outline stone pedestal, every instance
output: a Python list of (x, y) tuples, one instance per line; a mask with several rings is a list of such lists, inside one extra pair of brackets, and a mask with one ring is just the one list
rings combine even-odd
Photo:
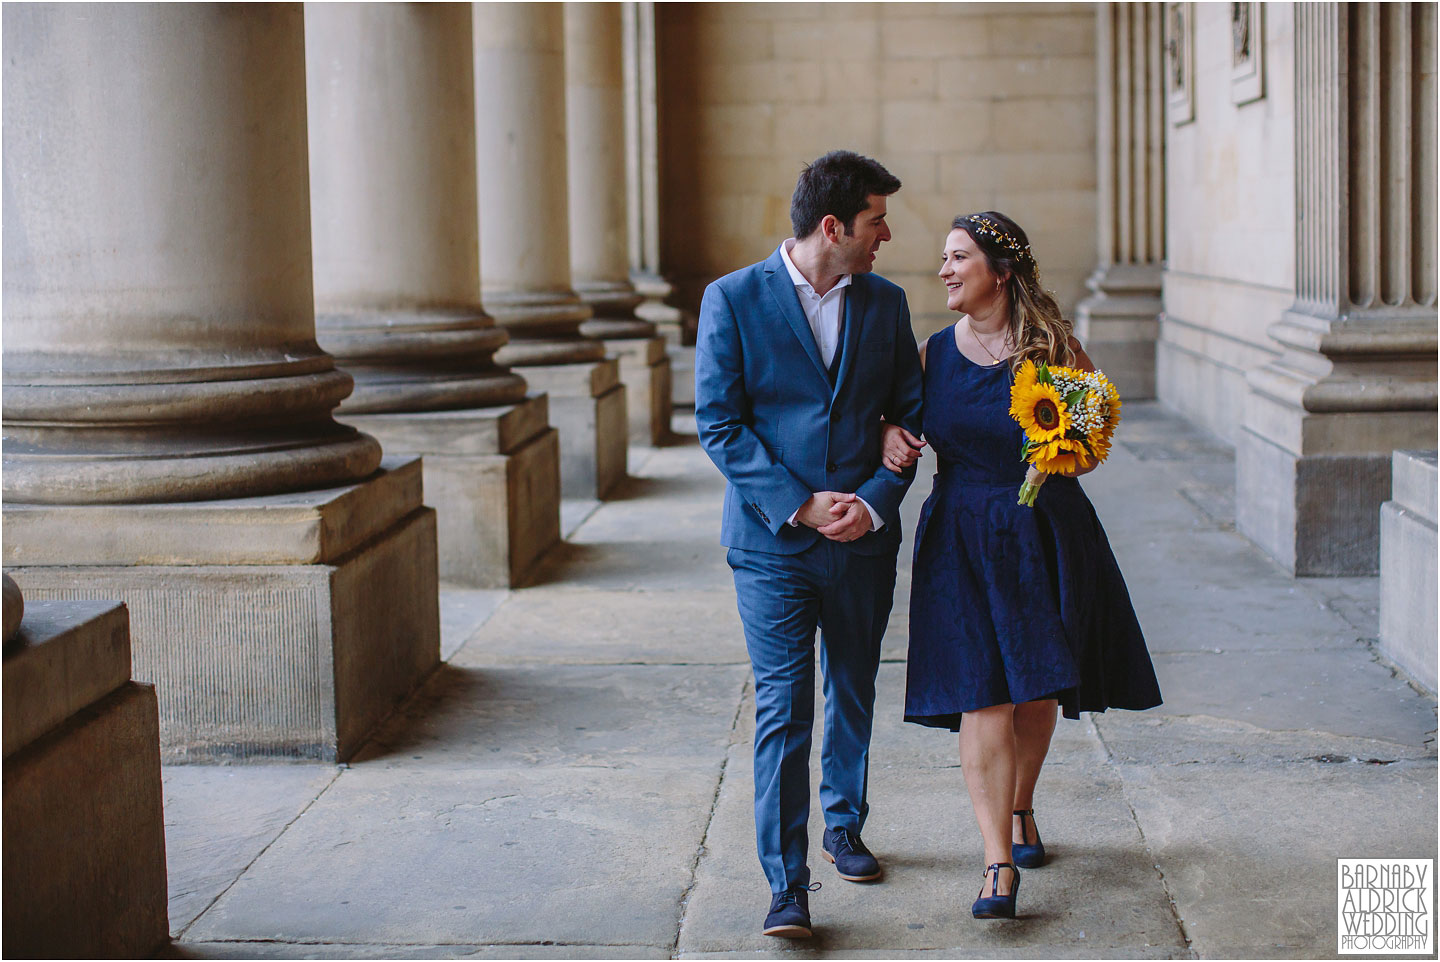
[(135, 677), (158, 688), (161, 750), (168, 761), (224, 761), (289, 757), (341, 762), (354, 754), (368, 734), (440, 661), (435, 513), (422, 505), (420, 461), (386, 458), (377, 474), (357, 484), (312, 491), (190, 503), (54, 506), (5, 504), (4, 564), (30, 600), (117, 598), (129, 605)]
[(361, 415), (342, 418), (380, 441), (386, 450), (402, 450), (423, 455), (425, 502), (435, 508), (441, 521), (438, 532), (439, 577), (442, 582), (489, 588), (523, 586), (543, 554), (560, 540), (560, 436), (549, 424), (547, 394), (534, 395), (517, 404), (482, 409)]
[(1437, 563), (1437, 451), (1394, 451), (1392, 473), (1392, 498), (1380, 506), (1380, 645), (1386, 655), (1432, 693), (1437, 691), (1437, 582), (1440, 578), (1440, 567)]
[(1076, 332), (1089, 355), (1117, 386), (1123, 399), (1155, 398), (1155, 350), (1161, 309), (1162, 265), (1165, 255), (1162, 44), (1161, 35), (1162, 3), (1097, 4), (1097, 234), (1100, 262), (1086, 284), (1093, 293), (1076, 307)]
[[(1429, 448), (1436, 437), (1436, 241), (1433, 217), (1436, 183), (1434, 98), (1422, 94), (1433, 67), (1415, 36), (1435, 35), (1435, 7), (1427, 5), (1313, 3), (1296, 6), (1296, 299), (1269, 332), (1281, 351), (1275, 359), (1246, 374), (1249, 390), (1237, 453), (1236, 527), (1296, 575), (1366, 575), (1378, 571), (1380, 506), (1390, 495), (1392, 450)], [(1395, 159), (1428, 156), (1430, 160), (1413, 164)]]
[(664, 337), (605, 340), (607, 353), (619, 361), (619, 376), (626, 388), (630, 439), (635, 443), (658, 446), (667, 443), (671, 436), (671, 416), (673, 407), (672, 363)]
[(111, 601), (48, 602), (31, 599), (19, 630), (5, 651), (3, 671), (3, 918), (5, 955), (16, 958), (149, 958), (168, 938), (165, 841), (155, 688), (132, 682), (126, 607)]
[(544, 390), (549, 396), (551, 422), (559, 432), (562, 496), (566, 498), (591, 499), (607, 497), (627, 473), (628, 425), (625, 387), (619, 379), (620, 361), (611, 359), (595, 364), (573, 364), (527, 367), (524, 374), (533, 388)]

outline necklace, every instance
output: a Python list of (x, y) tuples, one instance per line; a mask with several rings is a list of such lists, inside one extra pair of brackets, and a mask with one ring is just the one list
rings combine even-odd
[[(976, 342), (995, 363), (999, 363), (1003, 360), (987, 347), (973, 327), (973, 322), (967, 322), (967, 325), (973, 338)], [(1008, 339), (1008, 331), (1002, 338), (1002, 346)]]

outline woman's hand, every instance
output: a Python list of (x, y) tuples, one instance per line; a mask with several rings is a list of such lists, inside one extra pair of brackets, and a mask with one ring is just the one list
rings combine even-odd
[(897, 473), (912, 465), (919, 459), (922, 449), (926, 442), (916, 437), (901, 426), (887, 423), (883, 425), (882, 454), (882, 461), (887, 468)]

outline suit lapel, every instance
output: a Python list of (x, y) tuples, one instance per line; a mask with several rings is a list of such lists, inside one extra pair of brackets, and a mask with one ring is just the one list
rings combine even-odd
[(828, 386), (829, 375), (819, 354), (814, 335), (800, 305), (794, 285), (777, 252), (772, 258), (779, 264), (779, 269), (770, 271), (767, 276), (767, 285), (778, 309), (812, 361), (817, 371)]
[(835, 380), (835, 389), (837, 393), (842, 388), (849, 373), (855, 364), (859, 340), (866, 308), (866, 286), (859, 276), (854, 276), (845, 293), (845, 312), (842, 334), (843, 344), (840, 367)]

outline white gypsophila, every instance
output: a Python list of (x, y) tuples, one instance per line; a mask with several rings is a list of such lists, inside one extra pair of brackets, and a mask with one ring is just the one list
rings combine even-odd
[(1114, 386), (1098, 371), (1089, 372), (1076, 370), (1064, 373), (1052, 372), (1052, 379), (1056, 388), (1063, 397), (1082, 389), (1086, 392), (1069, 411), (1071, 426), (1086, 435), (1100, 430), (1105, 423), (1108, 415), (1107, 398), (1114, 394)]

